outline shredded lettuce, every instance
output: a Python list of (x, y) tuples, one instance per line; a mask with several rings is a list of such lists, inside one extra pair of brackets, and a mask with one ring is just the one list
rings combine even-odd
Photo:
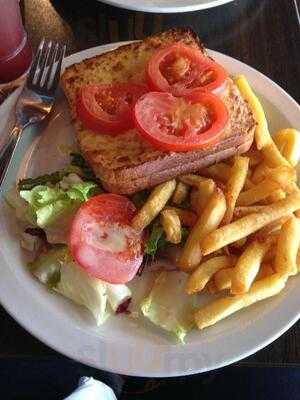
[(93, 182), (78, 181), (75, 183), (68, 183), (66, 191), (58, 184), (54, 186), (39, 185), (30, 190), (20, 190), (20, 198), (26, 201), (30, 213), (33, 217), (36, 226), (44, 229), (49, 243), (66, 243), (69, 227), (72, 219), (79, 206), (94, 194), (97, 185)]
[(150, 230), (150, 234), (148, 239), (145, 244), (145, 249), (144, 251), (145, 255), (149, 256), (153, 258), (154, 258), (158, 250), (163, 249), (167, 244), (164, 231), (158, 220), (157, 220), (151, 225)]
[(84, 159), (79, 153), (70, 153), (71, 161), (70, 165), (66, 166), (66, 167), (59, 171), (54, 172), (50, 174), (46, 174), (39, 176), (35, 178), (29, 178), (23, 179), (18, 182), (18, 190), (31, 190), (35, 187), (41, 185), (54, 185), (60, 182), (66, 176), (71, 174), (75, 174), (79, 176), (82, 180), (86, 181), (86, 180), (95, 182), (100, 183), (93, 172)]
[[(163, 228), (158, 220), (155, 220), (150, 226), (150, 233), (148, 238), (146, 241), (145, 245), (144, 254), (149, 257), (154, 258), (159, 250), (163, 250), (168, 246), (168, 242), (166, 241), (166, 237)], [(182, 226), (181, 231), (181, 243), (185, 243), (186, 240), (189, 233), (188, 229)]]
[(165, 330), (174, 334), (179, 341), (183, 343), (186, 335), (194, 326), (193, 316), (193, 312), (197, 304), (196, 296), (192, 295), (187, 295), (184, 290), (188, 276), (188, 275), (182, 272), (174, 271), (163, 272), (160, 273), (156, 279), (150, 294), (141, 302), (141, 310), (143, 315), (156, 325)]

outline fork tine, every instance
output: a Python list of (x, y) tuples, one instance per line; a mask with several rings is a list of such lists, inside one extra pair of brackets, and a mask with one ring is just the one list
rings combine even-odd
[(45, 44), (45, 39), (43, 38), (40, 43), (38, 47), (37, 52), (34, 59), (29, 72), (27, 80), (32, 83), (33, 83), (37, 69), (40, 63), (41, 57), (41, 53), (42, 55)]
[(53, 44), (51, 54), (49, 58), (48, 67), (48, 69), (45, 75), (44, 84), (45, 88), (49, 89), (48, 88), (50, 79), (51, 79), (53, 70), (53, 67), (55, 63), (55, 59), (56, 60), (59, 47), (59, 45), (57, 42), (54, 47), (54, 45)]
[(66, 50), (66, 45), (63, 45), (60, 49), (58, 60), (54, 74), (53, 80), (48, 82), (48, 84), (47, 89), (54, 92), (59, 82), (62, 63), (62, 62), (64, 58)]
[(47, 45), (47, 47), (44, 53), (40, 63), (40, 68), (38, 72), (37, 79), (37, 85), (41, 87), (43, 86), (43, 78), (46, 68), (50, 52), (51, 52), (52, 46), (52, 41), (50, 40)]

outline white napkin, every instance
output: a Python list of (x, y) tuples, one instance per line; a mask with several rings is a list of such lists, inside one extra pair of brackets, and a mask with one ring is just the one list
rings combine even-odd
[(78, 388), (70, 395), (63, 400), (117, 400), (117, 399), (113, 391), (110, 387), (99, 381), (95, 380), (91, 377), (82, 377), (79, 381)]

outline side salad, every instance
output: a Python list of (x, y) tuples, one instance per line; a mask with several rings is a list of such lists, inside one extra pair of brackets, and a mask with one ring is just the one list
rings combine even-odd
[[(97, 178), (79, 153), (70, 153), (70, 164), (60, 171), (34, 178), (23, 179), (5, 195), (8, 203), (14, 210), (20, 229), (20, 244), (29, 257), (28, 269), (36, 278), (50, 290), (60, 294), (89, 310), (98, 326), (105, 322), (111, 315), (126, 313), (130, 317), (142, 319), (146, 318), (159, 327), (174, 334), (179, 341), (184, 342), (185, 335), (193, 326), (192, 313), (197, 304), (197, 297), (185, 294), (183, 288), (186, 284), (187, 275), (175, 269), (170, 262), (176, 257), (176, 249), (169, 241), (159, 218), (155, 218), (145, 230), (137, 230), (132, 225), (132, 221), (137, 212), (149, 197), (149, 191), (138, 192), (130, 198), (105, 192)], [(135, 298), (135, 286), (144, 274), (153, 274), (150, 285), (146, 287), (141, 298)], [(189, 229), (182, 227), (180, 242), (184, 243)], [(173, 301), (180, 298), (180, 307), (174, 307)]]

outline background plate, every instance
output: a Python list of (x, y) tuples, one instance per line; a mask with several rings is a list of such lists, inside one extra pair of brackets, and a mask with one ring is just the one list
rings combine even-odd
[[(25, 268), (16, 234), (12, 214), (2, 199), (0, 205), (1, 242), (0, 247), (0, 300), (8, 312), (27, 330), (54, 349), (81, 362), (98, 368), (123, 374), (139, 376), (170, 376), (183, 375), (215, 369), (244, 358), (265, 346), (286, 331), (298, 318), (300, 313), (299, 296), (300, 276), (290, 279), (286, 289), (278, 296), (255, 305), (201, 332), (195, 331), (188, 335), (186, 346), (177, 345), (160, 331), (143, 326), (123, 315), (112, 319), (98, 329), (88, 314), (83, 309), (72, 304), (58, 295), (53, 295), (32, 278)], [(14, 166), (10, 170), (6, 185), (8, 187), (15, 182), (17, 173), (20, 177), (25, 173), (41, 173), (45, 171), (57, 170), (64, 161), (62, 155), (65, 148), (73, 143), (72, 129), (64, 97), (60, 92), (53, 115), (46, 125), (27, 129), (17, 150)], [(244, 73), (260, 96), (270, 122), (270, 131), (290, 126), (300, 128), (300, 109), (293, 99), (277, 85), (259, 72), (236, 60), (211, 50), (211, 55), (233, 74)], [(65, 66), (73, 63), (117, 47), (121, 43), (117, 43), (86, 50), (66, 58)], [(8, 115), (16, 93), (0, 108), (0, 122), (7, 126)], [(37, 130), (44, 133), (37, 136)]]
[(214, 7), (228, 3), (234, 0), (167, 0), (105, 0), (101, 0), (101, 2), (118, 7), (126, 9), (140, 11), (158, 13), (175, 13), (202, 10)]

